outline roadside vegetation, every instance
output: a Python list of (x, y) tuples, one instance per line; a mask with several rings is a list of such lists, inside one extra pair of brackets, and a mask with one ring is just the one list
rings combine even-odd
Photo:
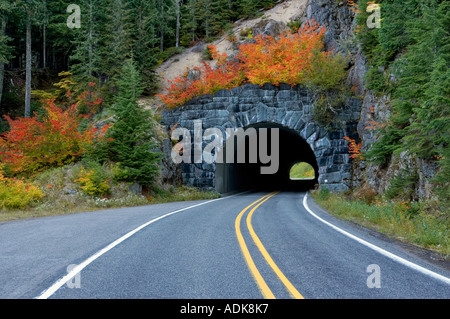
[(324, 188), (311, 192), (313, 198), (319, 205), (337, 217), (342, 219), (355, 222), (384, 234), (392, 238), (438, 252), (447, 260), (450, 258), (450, 245), (449, 232), (450, 222), (448, 218), (448, 208), (438, 200), (432, 201), (432, 200), (416, 202), (388, 200), (371, 192), (364, 191), (360, 191), (353, 194), (335, 194)]
[(104, 209), (139, 206), (178, 201), (185, 201), (218, 198), (220, 195), (212, 191), (201, 191), (193, 187), (181, 186), (177, 187), (154, 184), (151, 189), (141, 192), (135, 189), (136, 185), (119, 179), (117, 175), (117, 164), (112, 163), (101, 165), (95, 162), (80, 161), (76, 163), (69, 164), (47, 170), (27, 180), (17, 179), (10, 179), (6, 181), (0, 174), (0, 222), (27, 218), (67, 214)]
[(449, 87), (450, 74), (448, 66), (450, 62), (449, 12), (450, 6), (449, 1), (429, 0), (410, 0), (406, 1), (378, 0), (376, 5), (382, 8), (382, 22), (379, 28), (371, 28), (366, 24), (370, 14), (366, 8), (375, 5), (373, 1), (361, 0), (356, 3), (348, 1), (356, 16), (355, 38), (366, 58), (369, 68), (365, 78), (366, 87), (378, 96), (388, 96), (390, 113), (381, 117), (375, 105), (370, 110), (374, 118), (365, 127), (377, 140), (367, 146), (346, 136), (350, 157), (362, 167), (372, 166), (381, 171), (407, 157), (421, 160), (436, 168), (436, 173), (426, 181), (432, 185), (432, 191), (425, 200), (416, 194), (421, 182), (419, 175), (420, 165), (406, 165), (392, 175), (386, 188), (378, 193), (366, 185), (347, 194), (331, 194), (324, 188), (312, 193), (316, 201), (324, 208), (341, 218), (362, 224), (394, 238), (442, 253), (448, 260), (450, 252), (449, 247), (450, 156)]
[(121, 77), (118, 81), (118, 92), (111, 107), (104, 108), (102, 98), (93, 98), (97, 95), (95, 83), (89, 83), (89, 90), (77, 91), (72, 87), (73, 83), (70, 79), (70, 73), (63, 73), (64, 78), (59, 84), (64, 83), (68, 85), (63, 95), (56, 92), (48, 93), (41, 101), (43, 108), (32, 117), (7, 118), (10, 129), (0, 136), (0, 222), (10, 220), (30, 217), (54, 215), (101, 209), (153, 204), (164, 202), (216, 198), (220, 195), (213, 192), (204, 192), (193, 188), (167, 186), (158, 182), (159, 162), (161, 158), (153, 114), (136, 102), (142, 91), (139, 73), (131, 59), (124, 64)]
[(293, 165), (290, 171), (290, 178), (293, 179), (314, 179), (315, 173), (314, 168), (309, 164), (304, 162), (300, 162)]
[(226, 53), (219, 53), (213, 45), (208, 47), (211, 58), (217, 61), (217, 66), (213, 69), (207, 62), (203, 62), (203, 68), (195, 68), (200, 74), (200, 79), (192, 80), (188, 75), (188, 71), (180, 75), (169, 83), (168, 93), (159, 95), (166, 107), (171, 108), (179, 107), (195, 97), (206, 94), (213, 94), (222, 89), (229, 89), (249, 83), (262, 85), (268, 83), (278, 85), (283, 82), (292, 85), (302, 84), (308, 87), (313, 94), (316, 102), (314, 114), (316, 120), (325, 124), (332, 123), (335, 114), (343, 107), (345, 92), (346, 58), (331, 51), (324, 51), (323, 39), (326, 29), (313, 20), (307, 22), (297, 29), (286, 31), (278, 36), (259, 35), (248, 42), (240, 45), (238, 55), (232, 59), (228, 57)]
[[(369, 28), (366, 22), (369, 16), (367, 9), (374, 2), (367, 0), (360, 0), (357, 5), (351, 1), (356, 15), (357, 26), (355, 36), (364, 54), (368, 60), (369, 69), (366, 75), (366, 87), (380, 96), (386, 95), (390, 96), (390, 115), (384, 119), (378, 119), (374, 111), (374, 119), (367, 128), (373, 131), (377, 139), (363, 155), (366, 160), (382, 168), (404, 156), (422, 159), (438, 167), (437, 173), (430, 181), (434, 183), (433, 193), (449, 205), (450, 201), (450, 120), (450, 68), (450, 21), (449, 17), (450, 5), (449, 1), (429, 0), (411, 0), (405, 1), (381, 0), (377, 1), (383, 12), (381, 28)], [(393, 177), (392, 184), (399, 184), (401, 178), (408, 188), (415, 187), (418, 182), (416, 167), (412, 166), (403, 171), (400, 177)]]

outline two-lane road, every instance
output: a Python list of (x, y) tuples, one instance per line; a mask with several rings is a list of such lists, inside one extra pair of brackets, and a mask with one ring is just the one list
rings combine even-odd
[(371, 233), (334, 218), (319, 208), (305, 193), (286, 192), (272, 193), (248, 192), (216, 200), (174, 203), (35, 219), (0, 224), (0, 298), (203, 298), (207, 299), (308, 298), (450, 298), (450, 270), (421, 259), (394, 242), (375, 237)]

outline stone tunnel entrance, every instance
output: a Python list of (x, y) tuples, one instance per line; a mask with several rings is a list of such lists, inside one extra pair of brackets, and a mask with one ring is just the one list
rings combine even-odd
[[(225, 159), (234, 159), (231, 163), (227, 160), (222, 163), (216, 163), (215, 178), (215, 187), (218, 192), (225, 193), (250, 189), (273, 190), (283, 190), (287, 189), (300, 190), (308, 190), (317, 183), (319, 175), (317, 160), (314, 153), (308, 143), (294, 130), (275, 123), (258, 123), (244, 128), (242, 136), (229, 136), (234, 139), (233, 144), (225, 143), (221, 156)], [(312, 166), (315, 172), (314, 178), (305, 180), (290, 178), (290, 171), (293, 165), (299, 162), (305, 162)], [(259, 133), (265, 129), (268, 133), (267, 139)], [(239, 162), (239, 152), (244, 152), (243, 161)], [(252, 159), (249, 153), (253, 152), (259, 154)], [(227, 145), (233, 145), (233, 150), (227, 149)], [(256, 132), (256, 136), (251, 136), (250, 132)], [(266, 167), (266, 173), (261, 169)], [(265, 154), (269, 156), (264, 159)]]
[[(246, 84), (241, 87), (236, 87), (229, 90), (221, 90), (212, 95), (201, 96), (176, 109), (163, 111), (163, 123), (169, 132), (173, 132), (174, 128), (182, 128), (190, 132), (190, 138), (182, 141), (191, 145), (192, 156), (186, 156), (187, 160), (180, 164), (183, 184), (206, 189), (215, 189), (223, 193), (239, 189), (267, 187), (271, 189), (290, 188), (308, 188), (316, 184), (334, 191), (347, 191), (351, 185), (352, 167), (347, 142), (343, 137), (358, 139), (357, 127), (361, 108), (361, 101), (353, 97), (346, 98), (345, 106), (335, 115), (334, 122), (326, 126), (313, 120), (314, 106), (311, 96), (305, 87), (282, 84), (278, 86), (270, 84), (258, 85)], [(240, 147), (247, 158), (243, 163), (227, 161), (223, 164), (195, 160), (195, 145), (205, 146), (212, 141), (201, 137), (209, 129), (221, 130), (224, 140), (228, 129), (245, 130), (252, 128), (258, 132), (256, 140), (234, 145), (231, 153), (224, 142), (222, 150), (226, 155), (230, 153), (235, 154)], [(267, 154), (273, 158), (269, 151), (278, 145), (279, 155), (279, 166), (276, 174), (261, 174), (261, 168), (267, 168), (268, 162), (258, 158), (254, 163), (250, 163), (247, 153), (256, 148), (256, 154), (260, 153), (258, 142), (261, 136), (259, 129), (265, 129), (269, 132), (273, 129), (278, 129), (279, 135), (278, 144), (274, 145), (266, 144)], [(293, 164), (299, 162), (306, 162), (312, 166), (315, 174), (313, 180), (291, 180), (289, 172)], [(170, 162), (173, 146), (173, 141), (165, 143), (165, 153)], [(271, 140), (268, 132), (267, 141)]]

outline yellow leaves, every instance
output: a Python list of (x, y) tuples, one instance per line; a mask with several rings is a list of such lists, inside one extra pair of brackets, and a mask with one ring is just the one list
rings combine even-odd
[(0, 208), (7, 208), (12, 209), (23, 208), (30, 204), (31, 202), (36, 201), (46, 196), (39, 188), (32, 183), (27, 182), (22, 179), (10, 178), (6, 178), (0, 170)]
[(96, 172), (92, 169), (87, 171), (83, 166), (81, 170), (78, 177), (80, 178), (74, 180), (74, 182), (79, 184), (81, 189), (85, 194), (93, 196), (100, 195), (106, 195), (110, 193), (109, 179), (107, 177), (104, 181), (101, 176), (97, 176)]

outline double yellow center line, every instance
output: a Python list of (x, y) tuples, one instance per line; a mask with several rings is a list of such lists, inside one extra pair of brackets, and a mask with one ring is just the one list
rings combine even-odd
[(256, 234), (251, 224), (251, 219), (254, 212), (259, 206), (279, 192), (273, 192), (264, 196), (243, 209), (237, 217), (235, 221), (235, 226), (237, 238), (244, 257), (251, 273), (259, 287), (265, 299), (275, 299), (274, 295), (261, 275), (254, 262), (251, 256), (240, 229), (240, 223), (245, 212), (253, 206), (247, 217), (246, 223), (251, 236), (254, 242), (269, 265), (284, 285), (292, 297), (296, 299), (303, 299), (303, 297), (290, 282), (275, 263), (265, 248)]

